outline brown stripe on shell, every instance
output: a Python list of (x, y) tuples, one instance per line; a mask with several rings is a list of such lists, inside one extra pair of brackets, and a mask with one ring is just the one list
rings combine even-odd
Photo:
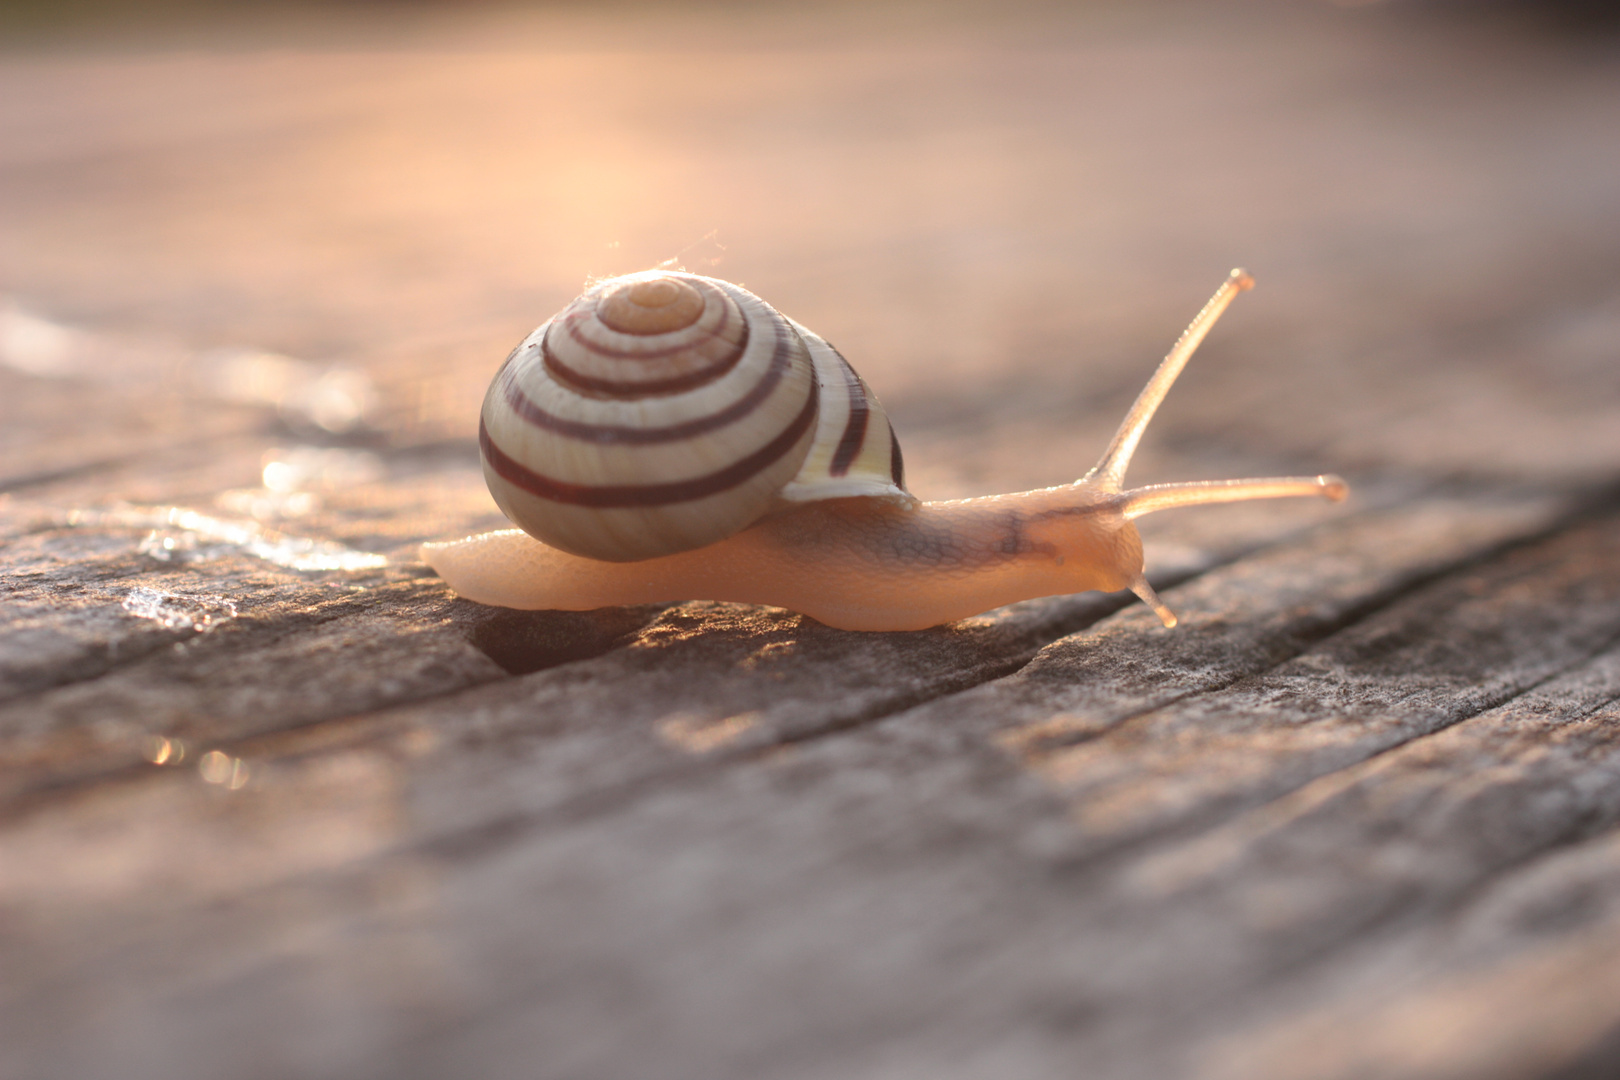
[[(697, 346), (691, 341), (662, 348), (640, 349), (614, 348), (592, 340), (581, 334), (580, 324), (595, 319), (595, 311), (576, 307), (560, 316), (570, 337), (574, 342), (598, 355), (612, 360), (635, 361), (660, 359), (686, 351)], [(730, 329), (734, 313), (741, 315), (740, 309), (732, 298), (717, 290), (704, 286), (701, 291), (712, 296), (720, 308), (720, 319), (712, 329), (705, 331), (708, 340), (719, 339), (731, 344), (724, 334)], [(739, 355), (747, 346), (749, 328), (745, 316), (740, 325), (741, 340), (735, 344)]]
[(848, 420), (838, 443), (829, 468), (829, 474), (834, 477), (845, 476), (864, 443), (870, 412), (864, 388), (859, 378), (845, 359), (829, 343), (828, 347), (838, 359), (843, 372), (850, 401)]
[(539, 346), (544, 364), (548, 370), (557, 380), (585, 393), (614, 398), (633, 398), (674, 394), (696, 389), (720, 378), (731, 371), (740, 361), (746, 348), (746, 342), (736, 349), (735, 353), (722, 361), (697, 370), (669, 378), (626, 381), (603, 379), (585, 375), (569, 367), (556, 357), (543, 337)]
[(715, 413), (681, 423), (652, 428), (641, 428), (625, 425), (595, 424), (565, 419), (542, 408), (524, 393), (509, 362), (496, 377), (502, 382), (504, 398), (515, 414), (533, 426), (567, 437), (598, 444), (637, 445), (677, 441), (713, 431), (742, 419), (759, 407), (779, 385), (792, 366), (791, 329), (780, 323), (776, 327), (776, 345), (768, 367), (759, 380), (747, 393), (725, 408)]
[(801, 411), (789, 425), (771, 441), (741, 460), (708, 475), (680, 481), (640, 485), (580, 485), (554, 479), (535, 472), (509, 456), (495, 444), (481, 417), (479, 439), (481, 452), (495, 473), (513, 485), (538, 497), (560, 503), (605, 508), (647, 507), (702, 499), (740, 485), (768, 467), (792, 449), (814, 421), (818, 403), (817, 385), (811, 380), (811, 390)]
[(891, 425), (890, 431), (891, 441), (891, 461), (890, 466), (891, 476), (895, 486), (904, 489), (904, 467), (900, 443)]

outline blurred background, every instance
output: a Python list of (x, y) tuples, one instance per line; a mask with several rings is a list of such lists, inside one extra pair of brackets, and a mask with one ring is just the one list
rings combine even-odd
[[(11, 2), (0, 20), (0, 383), (6, 480), (48, 496), (51, 477), (138, 456), (147, 464), (108, 484), (113, 497), (196, 502), (263, 487), (268, 444), (362, 448), (362, 457), (326, 458), (365, 482), (404, 468), (470, 470), (477, 406), (489, 376), (511, 346), (594, 278), (665, 263), (738, 281), (839, 345), (893, 411), (917, 493), (942, 498), (1069, 481), (1088, 467), (1153, 364), (1231, 266), (1247, 266), (1260, 286), (1236, 306), (1160, 415), (1132, 477), (1140, 481), (1333, 468), (1365, 482), (1591, 481), (1620, 461), (1620, 52), (1607, 5), (1401, 2), (609, 4), (79, 2)], [(464, 504), (425, 533), (491, 510), (474, 480)], [(215, 449), (181, 463), (200, 438)]]
[[(666, 264), (737, 281), (837, 344), (888, 405), (919, 496), (947, 498), (1068, 482), (1089, 468), (1158, 359), (1234, 265), (1258, 278), (1209, 339), (1142, 443), (1132, 482), (1337, 470), (1356, 488), (1342, 508), (1290, 500), (1147, 518), (1149, 567), (1195, 569), (1335, 514), (1399, 503), (1442, 521), (1388, 558), (1322, 603), (1174, 636), (1121, 680), (1238, 678), (1231, 650), (1287, 652), (1409, 582), (1540, 527), (1480, 509), (1499, 491), (1612, 488), (1620, 471), (1620, 35), (1606, 4), (1284, 0), (721, 3), (226, 3), (0, 0), (0, 597), (15, 643), (0, 672), (23, 689), (0, 716), (0, 796), (10, 798), (0, 898), (7, 977), (0, 978), (0, 1073), (66, 1077), (428, 1075), (587, 1075), (590, 1063), (686, 1053), (687, 1076), (850, 1075), (839, 1055), (922, 1030), (931, 1060), (973, 1070), (953, 1049), (994, 1028), (1104, 1054), (1179, 1053), (1237, 1015), (1287, 1018), (1323, 999), (1295, 992), (1361, 926), (1444, 926), (1483, 892), (1450, 851), (1523, 806), (1595, 806), (1608, 758), (1537, 789), (1458, 785), (1489, 807), (1366, 869), (1302, 831), (1301, 892), (1264, 893), (1229, 940), (1222, 892), (1183, 936), (1088, 921), (1114, 870), (1039, 853), (1088, 828), (1109, 857), (1141, 815), (1218, 827), (1251, 777), (1289, 758), (1260, 740), (1197, 742), (1088, 743), (1104, 767), (1037, 812), (987, 716), (884, 735), (777, 774), (804, 740), (1004, 672), (1105, 608), (1064, 601), (954, 631), (859, 641), (757, 612), (677, 611), (630, 649), (647, 611), (555, 621), (607, 661), (551, 681), (509, 679), (462, 625), (486, 618), (415, 575), (415, 543), (500, 524), (480, 477), (474, 432), (484, 387), (507, 351), (596, 277)], [(1568, 930), (1569, 963), (1477, 1000), (1439, 995), (1408, 1015), (1405, 978), (1446, 965), (1427, 944), (1376, 994), (1402, 1047), (1417, 1016), (1473, 1056), (1576, 1038), (1546, 1018), (1580, 996), (1609, 1024), (1614, 952)], [(1477, 588), (1578, 598), (1558, 649), (1610, 622), (1597, 543), (1566, 577), (1498, 566)], [(1523, 645), (1564, 611), (1496, 633), (1529, 603), (1439, 609), (1432, 634), (1532, 653), (1528, 686), (1565, 653)], [(1414, 656), (1406, 709), (1434, 724), (1424, 646), (1381, 637), (1403, 614), (1345, 647), (1377, 692)], [(1481, 835), (1493, 881), (1614, 818), (1599, 810), (1522, 847)], [(1356, 1061), (1361, 1033), (1332, 1013), (1277, 1056)], [(768, 693), (786, 705), (711, 773), (693, 733), (749, 729)], [(1523, 919), (1558, 935), (1607, 886), (1580, 886)], [(1283, 976), (1238, 1001), (1243, 941)], [(1073, 717), (1044, 712), (1021, 730), (1065, 746)], [(1230, 705), (1308, 696), (1286, 678)], [(1330, 745), (1289, 718), (1274, 746)], [(1013, 725), (1015, 692), (968, 704)], [(1393, 741), (1393, 691), (1366, 714)], [(1391, 884), (1387, 893), (1330, 890), (1356, 874)], [(1061, 658), (1019, 686), (1068, 685)], [(1433, 852), (1435, 899), (1407, 902)], [(1358, 820), (1382, 837), (1400, 801)], [(940, 873), (891, 857), (914, 842)], [(1470, 664), (1435, 663), (1472, 692)], [(691, 728), (694, 701), (720, 722)]]

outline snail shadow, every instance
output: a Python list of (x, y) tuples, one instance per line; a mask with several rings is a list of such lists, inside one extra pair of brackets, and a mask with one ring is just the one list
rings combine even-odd
[(489, 606), (458, 598), (453, 601), (452, 617), (463, 629), (469, 641), (510, 675), (524, 675), (576, 661), (594, 658), (622, 645), (664, 612), (669, 605), (659, 604), (604, 608), (581, 612), (545, 610), (529, 611)]

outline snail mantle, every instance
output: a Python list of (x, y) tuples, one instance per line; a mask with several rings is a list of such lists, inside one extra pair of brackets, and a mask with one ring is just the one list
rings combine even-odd
[(1261, 478), (1123, 487), (1125, 469), (1150, 419), (1190, 357), (1233, 298), (1254, 282), (1236, 269), (1194, 319), (1141, 392), (1096, 467), (1075, 483), (1040, 490), (945, 502), (919, 502), (905, 489), (901, 447), (875, 394), (830, 344), (737, 285), (687, 273), (651, 271), (599, 282), (526, 338), (498, 371), (483, 403), (479, 439), (485, 477), (499, 507), (518, 527), (422, 547), (423, 559), (461, 595), (482, 603), (525, 609), (587, 610), (607, 606), (704, 599), (782, 606), (843, 630), (920, 630), (1023, 599), (1093, 590), (1131, 589), (1171, 628), (1177, 620), (1143, 577), (1142, 544), (1132, 519), (1156, 510), (1252, 499), (1313, 495), (1341, 501), (1349, 489), (1335, 476)]

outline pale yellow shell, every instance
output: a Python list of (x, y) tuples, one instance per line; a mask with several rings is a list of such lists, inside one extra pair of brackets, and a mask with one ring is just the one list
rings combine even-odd
[(826, 498), (867, 497), (914, 503), (904, 486), (900, 449), (880, 403), (844, 359), (826, 342), (737, 285), (686, 273), (651, 271), (600, 282), (523, 340), (497, 374), (485, 398), (479, 434), (485, 474), (496, 503), (516, 525), (554, 547), (589, 558), (626, 562), (697, 548), (728, 537), (783, 506)]

